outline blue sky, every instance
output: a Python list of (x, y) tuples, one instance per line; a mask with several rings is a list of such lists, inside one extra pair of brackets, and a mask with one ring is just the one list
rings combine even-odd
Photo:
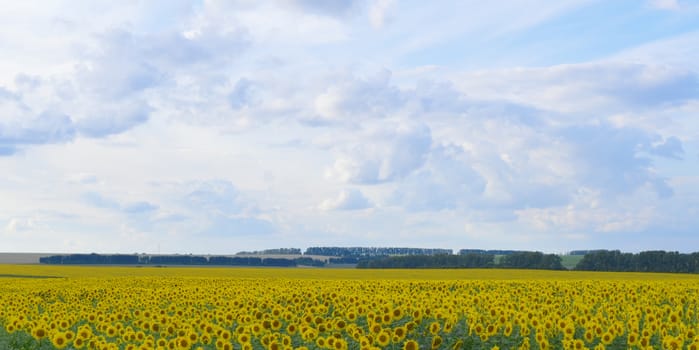
[(611, 1), (576, 0), (564, 1), (522, 0), (489, 4), (479, 1), (361, 1), (286, 0), (274, 2), (242, 1), (46, 1), (6, 4), (0, 14), (0, 187), (0, 251), (218, 253), (279, 247), (338, 246), (391, 246), (541, 250), (547, 252), (603, 248), (633, 251), (656, 249), (699, 251), (699, 3), (687, 0)]

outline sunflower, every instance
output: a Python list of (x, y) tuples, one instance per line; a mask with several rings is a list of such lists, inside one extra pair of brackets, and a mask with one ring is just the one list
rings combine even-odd
[(192, 343), (188, 337), (178, 337), (176, 340), (176, 344), (178, 349), (185, 350), (190, 350)]
[(593, 342), (595, 338), (595, 334), (590, 330), (586, 330), (583, 337), (587, 343), (591, 343)]
[(628, 336), (627, 337), (627, 344), (630, 346), (634, 346), (638, 344), (639, 336), (640, 335), (636, 332), (629, 332)]
[(333, 345), (333, 348), (336, 350), (347, 350), (348, 348), (348, 346), (347, 342), (343, 339), (336, 339)]
[(432, 349), (438, 349), (441, 345), (443, 340), (442, 339), (439, 335), (435, 335), (432, 339), (431, 346)]
[(391, 340), (391, 335), (386, 331), (384, 330), (377, 335), (376, 339), (376, 343), (382, 347), (387, 347)]
[(510, 324), (506, 324), (503, 332), (504, 336), (509, 337), (511, 336), (513, 329), (512, 325)]
[(249, 343), (251, 340), (251, 338), (249, 334), (245, 333), (241, 334), (239, 334), (237, 338), (238, 343), (242, 344)]
[(6, 327), (5, 326), (7, 332), (11, 334), (15, 332), (16, 330), (16, 329), (15, 325), (10, 323), (11, 324), (7, 324)]
[(108, 337), (112, 338), (116, 336), (117, 334), (117, 329), (115, 327), (111, 326), (110, 325), (107, 329), (106, 333)]
[(402, 350), (419, 350), (419, 344), (414, 340), (409, 340), (405, 342), (402, 348)]
[(86, 343), (86, 342), (83, 338), (77, 337), (73, 342), (73, 347), (76, 349), (81, 349), (85, 347)]
[(569, 324), (564, 328), (563, 329), (564, 337), (567, 339), (571, 339), (574, 337), (575, 333), (575, 327), (573, 324)]
[(66, 335), (62, 332), (57, 332), (51, 337), (51, 342), (54, 347), (58, 349), (62, 349), (66, 347), (68, 345), (68, 341), (65, 336)]
[(393, 330), (394, 335), (398, 338), (399, 341), (401, 341), (406, 337), (407, 333), (407, 329), (403, 326), (399, 326)]
[(46, 337), (47, 335), (47, 330), (40, 326), (35, 328), (32, 331), (32, 335), (35, 339), (40, 340)]
[(601, 342), (605, 345), (609, 345), (613, 342), (614, 338), (615, 338), (613, 334), (609, 332), (605, 332), (602, 336), (601, 338)]

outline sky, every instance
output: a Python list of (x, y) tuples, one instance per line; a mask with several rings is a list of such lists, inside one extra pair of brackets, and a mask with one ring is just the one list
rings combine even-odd
[(614, 0), (412, 1), (408, 0), (150, 1), (9, 1), (0, 10), (0, 201), (0, 252), (232, 254), (238, 251), (285, 247), (336, 246), (387, 246), (461, 249), (516, 249), (560, 253), (580, 249), (699, 251), (699, 1), (690, 0)]

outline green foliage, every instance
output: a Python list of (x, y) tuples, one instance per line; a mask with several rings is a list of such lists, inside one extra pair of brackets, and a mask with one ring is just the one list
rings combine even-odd
[(561, 263), (561, 257), (554, 254), (544, 254), (540, 252), (518, 252), (512, 254), (504, 255), (498, 266), (504, 268), (542, 269), (555, 270), (563, 270), (564, 268)]
[(516, 252), (510, 254), (501, 256), (499, 260), (495, 262), (495, 255), (490, 254), (470, 253), (458, 255), (417, 255), (395, 256), (361, 259), (356, 267), (360, 268), (494, 268), (513, 268), (561, 270), (565, 268), (561, 265), (561, 258), (554, 254), (544, 254), (540, 252)]
[(357, 266), (359, 268), (484, 268), (493, 266), (493, 255), (483, 254), (451, 255), (413, 255), (384, 257), (360, 260)]
[(635, 254), (631, 253), (622, 253), (618, 250), (600, 250), (586, 254), (580, 262), (575, 266), (575, 270), (596, 271), (637, 272), (660, 272), (683, 273), (699, 273), (699, 253), (681, 254), (677, 252), (655, 251), (646, 251)]
[[(106, 255), (105, 254), (80, 254), (54, 255), (40, 258), (40, 263), (44, 264), (89, 265), (181, 265), (186, 266), (190, 265), (201, 266), (211, 265), (218, 266), (263, 266), (292, 267), (297, 265), (297, 260), (290, 258), (258, 257), (222, 256), (175, 255)], [(313, 264), (318, 267), (318, 262)]]
[(8, 333), (3, 325), (0, 324), (0, 349), (7, 350), (51, 350), (55, 349), (50, 343), (49, 341), (45, 340), (40, 342), (35, 339), (28, 333), (21, 331), (16, 331), (12, 333)]
[(579, 262), (583, 259), (583, 255), (562, 255), (561, 258), (561, 263), (563, 267), (569, 270), (570, 270), (574, 269)]

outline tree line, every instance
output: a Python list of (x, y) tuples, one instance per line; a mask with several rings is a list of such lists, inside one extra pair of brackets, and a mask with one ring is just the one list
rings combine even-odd
[(304, 257), (294, 259), (276, 258), (213, 256), (183, 255), (128, 255), (116, 254), (112, 255), (98, 254), (80, 254), (54, 255), (40, 258), (39, 262), (43, 264), (98, 265), (194, 265), (227, 266), (259, 266), (292, 267), (300, 265), (315, 266), (324, 266), (325, 262)]
[(433, 248), (416, 248), (394, 247), (309, 247), (305, 250), (304, 255), (312, 255), (327, 256), (344, 257), (348, 256), (359, 257), (365, 257), (369, 256), (378, 257), (382, 256), (405, 255), (449, 255), (453, 254), (453, 250), (449, 249)]
[(505, 255), (507, 255), (515, 253), (522, 252), (524, 251), (510, 250), (493, 250), (473, 249), (460, 249), (458, 253), (462, 255), (474, 253), (479, 254)]
[(257, 251), (241, 251), (235, 254), (237, 255), (302, 255), (302, 252), (300, 248), (277, 248), (273, 249), (268, 249)]
[(618, 250), (597, 250), (586, 254), (576, 266), (575, 270), (594, 271), (637, 272), (659, 272), (682, 273), (699, 273), (699, 252), (687, 254), (659, 250), (655, 251), (645, 251), (638, 253), (623, 253)]
[(561, 270), (565, 269), (562, 264), (560, 256), (553, 254), (546, 254), (539, 252), (518, 251), (503, 255), (496, 262), (496, 255), (485, 253), (468, 253), (456, 255), (421, 255), (389, 256), (360, 259), (357, 265), (358, 268), (506, 268), (539, 269)]
[[(332, 257), (324, 261), (305, 256), (295, 258), (232, 256), (117, 254), (75, 254), (46, 256), (39, 259), (41, 264), (134, 265), (173, 265), (226, 266), (268, 266), (283, 267), (306, 266), (322, 267), (328, 264), (338, 264), (355, 265), (359, 268), (509, 268), (563, 270), (561, 259), (559, 255), (525, 251), (473, 251), (461, 250), (458, 255), (450, 254), (406, 254), (402, 248), (380, 248), (402, 255), (370, 255), (364, 250), (358, 250), (367, 253), (361, 256), (348, 254)], [(584, 271), (648, 272), (699, 273), (699, 252), (688, 254), (663, 251), (646, 251), (638, 253), (623, 253), (618, 250), (591, 250), (586, 252), (574, 269)], [(343, 248), (342, 252), (359, 252), (350, 248)], [(417, 248), (408, 248), (414, 253)], [(369, 250), (375, 253), (384, 250)], [(426, 252), (434, 252), (430, 248)], [(507, 254), (491, 254), (497, 252)]]

